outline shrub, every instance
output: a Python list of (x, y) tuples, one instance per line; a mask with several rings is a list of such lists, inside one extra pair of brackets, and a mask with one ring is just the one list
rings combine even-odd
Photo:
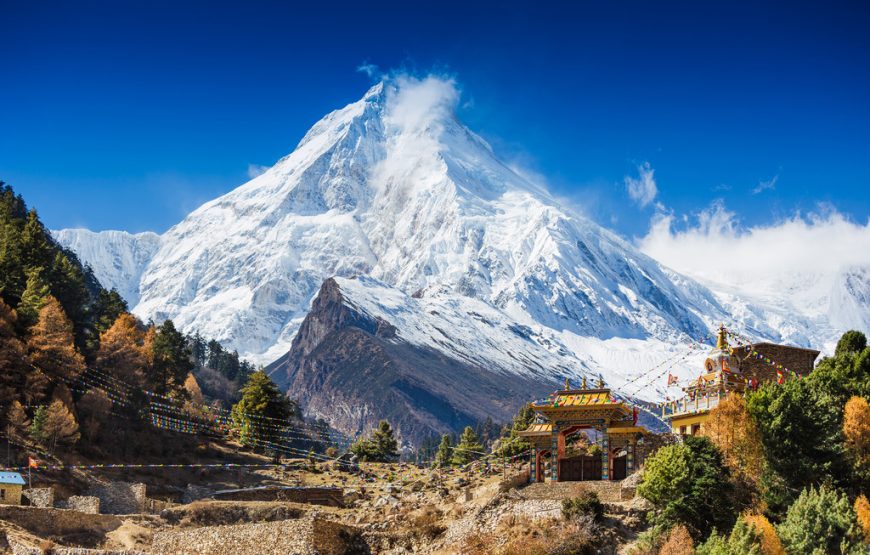
[(670, 530), (666, 538), (659, 551), (659, 555), (694, 555), (695, 552), (693, 540), (688, 530), (684, 525), (678, 524)]
[(652, 503), (654, 510), (650, 514), (651, 523), (667, 528), (684, 523), (695, 538), (701, 539), (709, 535), (713, 528), (730, 529), (736, 519), (736, 508), (733, 502), (733, 487), (730, 481), (730, 472), (723, 462), (721, 454), (707, 437), (686, 437), (683, 443), (665, 446), (646, 462), (643, 481), (638, 488), (638, 493)]
[(565, 519), (572, 520), (580, 516), (588, 516), (595, 522), (602, 522), (604, 515), (604, 507), (598, 496), (595, 492), (584, 492), (581, 496), (571, 499), (564, 499), (562, 505), (562, 514)]
[(829, 485), (822, 485), (819, 489), (812, 488), (804, 490), (788, 510), (786, 518), (779, 526), (777, 530), (782, 541), (789, 553), (824, 555), (829, 553), (854, 554), (863, 553), (863, 535), (858, 524), (856, 515), (845, 494)]

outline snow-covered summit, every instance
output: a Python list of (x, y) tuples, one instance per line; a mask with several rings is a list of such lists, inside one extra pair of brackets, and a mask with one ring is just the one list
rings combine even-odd
[[(369, 309), (381, 313), (388, 298), (412, 299), (416, 312), (444, 302), (443, 313), (463, 316), (475, 302), (549, 339), (545, 343), (574, 351), (567, 359), (583, 367), (608, 372), (627, 361), (612, 359), (602, 344), (649, 341), (660, 346), (703, 335), (720, 321), (736, 322), (749, 333), (777, 340), (809, 341), (799, 317), (782, 326), (782, 314), (707, 288), (664, 267), (626, 241), (554, 200), (544, 187), (506, 165), (483, 139), (463, 125), (455, 115), (458, 93), (452, 81), (432, 77), (416, 79), (402, 77), (375, 85), (359, 100), (325, 116), (308, 131), (294, 151), (263, 173), (231, 192), (201, 206), (159, 238), (151, 238), (147, 265), (139, 272), (92, 261), (136, 258), (139, 243), (129, 242), (116, 249), (107, 237), (106, 252), (94, 252), (71, 231), (59, 232), (57, 237), (93, 265), (97, 276), (122, 291), (143, 319), (172, 319), (183, 329), (217, 339), (251, 359), (268, 363), (287, 352), (315, 294), (327, 278), (368, 277), (340, 282), (350, 299), (381, 299)], [(487, 338), (474, 336), (474, 327), (456, 329), (464, 346), (444, 347), (472, 354)], [(399, 327), (405, 332), (438, 320), (416, 318)], [(633, 343), (636, 364), (646, 363), (646, 354)], [(393, 311), (392, 318), (403, 318), (403, 311)]]
[(141, 276), (136, 313), (145, 318), (173, 318), (178, 325), (218, 339), (261, 361), (286, 352), (312, 297), (326, 277), (369, 275), (408, 294), (435, 287), (490, 303), (524, 323), (535, 323), (597, 337), (675, 337), (682, 333), (697, 334), (706, 327), (701, 315), (721, 313), (712, 295), (699, 286), (677, 287), (654, 261), (608, 231), (560, 206), (542, 189), (500, 161), (487, 143), (459, 122), (454, 113), (458, 93), (451, 82), (435, 78), (418, 80), (403, 78), (376, 85), (358, 101), (328, 115), (312, 127), (293, 152), (241, 187), (200, 207), (162, 236), (160, 247)]

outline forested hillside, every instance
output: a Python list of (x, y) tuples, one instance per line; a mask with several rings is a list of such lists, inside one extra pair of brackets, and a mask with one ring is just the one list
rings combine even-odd
[[(255, 373), (252, 365), (214, 341), (208, 341), (198, 334), (184, 336), (169, 319), (159, 324), (143, 322), (128, 312), (127, 304), (114, 290), (106, 291), (74, 255), (57, 245), (36, 214), (10, 186), (0, 183), (0, 427), (7, 442), (16, 446), (13, 464), (33, 452), (54, 456), (78, 455), (115, 462), (133, 457), (146, 458), (182, 454), (192, 458), (203, 439), (239, 439), (251, 449), (303, 447), (325, 448), (325, 441), (307, 441), (299, 406), (279, 392), (263, 373)], [(287, 427), (297, 423), (293, 439), (287, 439)]]

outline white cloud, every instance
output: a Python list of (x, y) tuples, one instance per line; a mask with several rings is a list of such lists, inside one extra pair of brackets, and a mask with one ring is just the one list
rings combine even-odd
[(627, 191), (631, 199), (637, 203), (642, 208), (647, 206), (656, 198), (658, 191), (654, 176), (654, 171), (648, 162), (645, 162), (638, 167), (639, 177), (626, 176), (624, 180)]
[(262, 174), (270, 168), (267, 166), (255, 164), (249, 164), (247, 170), (247, 174), (250, 179), (257, 177)]
[[(691, 219), (688, 226), (678, 226), (680, 220), (672, 214), (658, 214), (653, 217), (648, 234), (638, 241), (640, 249), (668, 267), (703, 281), (744, 288), (759, 294), (783, 294), (776, 289), (790, 283), (799, 290), (819, 286), (816, 279), (807, 276), (833, 275), (843, 270), (870, 266), (870, 221), (863, 225), (852, 221), (831, 207), (821, 205), (816, 213), (800, 215), (766, 226), (743, 227), (734, 212), (729, 211), (720, 200)], [(802, 279), (807, 283), (799, 284)]]
[(357, 72), (364, 73), (371, 78), (380, 78), (382, 75), (377, 65), (368, 62), (364, 62), (357, 67)]
[(775, 189), (779, 176), (778, 174), (769, 180), (764, 181), (760, 181), (756, 187), (750, 192), (754, 195), (759, 194), (767, 190)]
[(417, 131), (453, 112), (459, 100), (460, 93), (455, 80), (451, 78), (432, 75), (421, 78), (414, 77), (406, 74), (398, 74), (391, 78), (392, 85), (389, 90), (387, 109), (387, 123), (395, 126), (405, 133)]

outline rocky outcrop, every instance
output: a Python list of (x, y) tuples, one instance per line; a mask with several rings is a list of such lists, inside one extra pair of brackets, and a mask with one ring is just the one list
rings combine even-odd
[(266, 369), (273, 379), (287, 389), (289, 396), (299, 399), (312, 416), (323, 417), (335, 428), (349, 435), (369, 431), (381, 419), (389, 420), (403, 441), (415, 444), (425, 437), (455, 431), (491, 417), (497, 422), (508, 422), (521, 404), (553, 390), (554, 382), (534, 376), (511, 375), (478, 365), (472, 361), (448, 356), (444, 351), (404, 341), (399, 330), (390, 322), (357, 309), (332, 278), (324, 282), (288, 353)]

